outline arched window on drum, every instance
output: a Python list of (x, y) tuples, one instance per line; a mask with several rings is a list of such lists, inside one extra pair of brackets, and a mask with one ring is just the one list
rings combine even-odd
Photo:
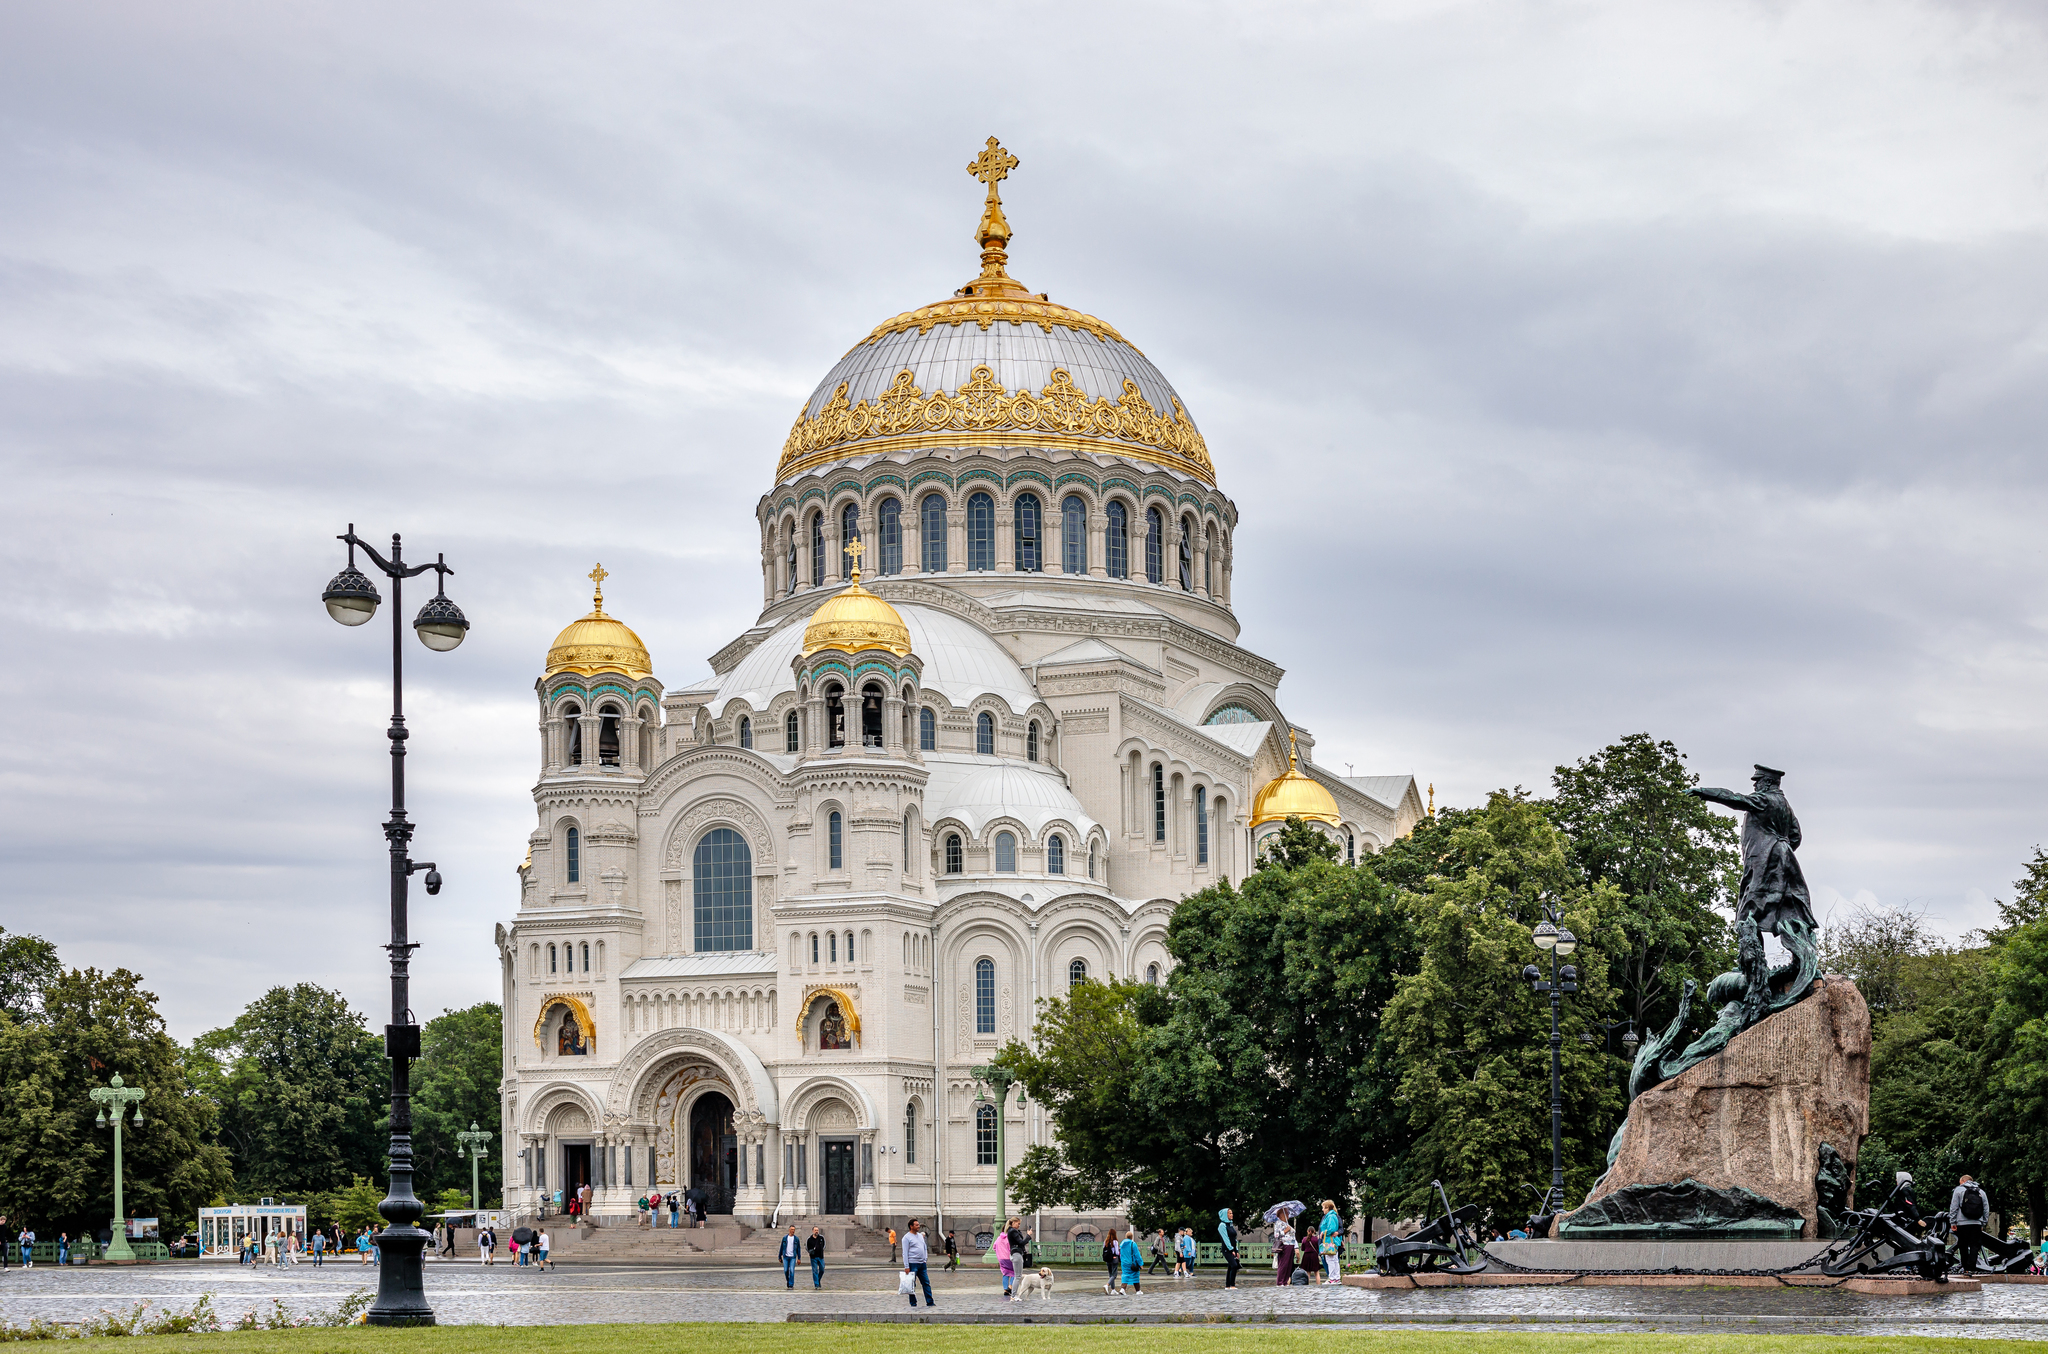
[(1088, 981), (1088, 966), (1084, 959), (1077, 957), (1070, 961), (1068, 968), (1068, 981), (1070, 989), (1077, 987)]
[(1086, 510), (1085, 502), (1078, 496), (1069, 496), (1063, 501), (1061, 511), (1061, 542), (1062, 572), (1073, 575), (1084, 574), (1087, 569)]
[(947, 571), (947, 502), (941, 494), (935, 492), (926, 495), (920, 502), (920, 548), (921, 568), (928, 573), (942, 573)]
[(751, 750), (754, 746), (752, 725), (750, 716), (742, 716), (739, 725), (739, 744), (741, 748)]
[(1163, 580), (1163, 521), (1158, 508), (1146, 509), (1145, 518), (1145, 574), (1148, 582), (1159, 585)]
[(860, 540), (859, 508), (857, 503), (849, 502), (842, 507), (840, 543), (842, 547), (840, 565), (840, 577), (849, 578), (854, 565), (852, 556), (844, 551), (843, 547)]
[(1112, 500), (1107, 507), (1107, 522), (1105, 530), (1105, 562), (1107, 575), (1112, 578), (1125, 579), (1129, 577), (1129, 519), (1127, 506), (1121, 500)]
[(876, 517), (878, 550), (873, 561), (873, 572), (881, 576), (894, 576), (901, 573), (903, 566), (902, 552), (903, 540), (900, 502), (893, 497), (883, 499), (877, 508)]
[(993, 716), (988, 712), (984, 711), (977, 716), (976, 727), (976, 750), (978, 755), (991, 756), (995, 754), (995, 732)]
[(950, 875), (962, 873), (964, 866), (962, 838), (957, 833), (947, 835), (944, 845), (944, 872)]
[(1017, 872), (1017, 840), (1014, 834), (1003, 830), (995, 836), (995, 868), (997, 872), (1012, 873)]
[(694, 951), (745, 951), (753, 947), (752, 876), (751, 850), (744, 838), (731, 828), (713, 828), (698, 843), (693, 857)]
[(809, 518), (810, 568), (810, 582), (815, 586), (825, 581), (825, 551), (823, 525), (824, 515), (821, 511), (814, 511)]
[(936, 751), (936, 719), (934, 710), (930, 707), (922, 707), (919, 712), (918, 721), (918, 746), (921, 751)]
[(1025, 493), (1018, 496), (1014, 505), (1014, 567), (1017, 572), (1039, 572), (1043, 570), (1042, 509), (1040, 501), (1035, 494)]
[(1048, 839), (1047, 856), (1047, 873), (1061, 875), (1065, 873), (1065, 840), (1060, 834), (1054, 834)]
[(995, 564), (994, 502), (990, 494), (978, 492), (970, 496), (967, 507), (967, 566), (969, 571), (993, 571)]

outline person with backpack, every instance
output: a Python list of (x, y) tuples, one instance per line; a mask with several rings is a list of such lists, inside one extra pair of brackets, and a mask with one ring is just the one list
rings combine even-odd
[(948, 1230), (945, 1236), (944, 1249), (947, 1259), (945, 1270), (949, 1272), (958, 1268), (958, 1249), (956, 1237), (954, 1230)]
[(1986, 1192), (1968, 1173), (1961, 1175), (1951, 1197), (1949, 1211), (1954, 1222), (1959, 1258), (1965, 1273), (1976, 1270), (1979, 1251), (1983, 1244), (1984, 1228), (1991, 1216), (1991, 1203)]

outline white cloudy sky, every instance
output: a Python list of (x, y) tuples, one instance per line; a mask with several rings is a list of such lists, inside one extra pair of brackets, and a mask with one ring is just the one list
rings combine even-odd
[(1006, 192), (1019, 277), (1116, 323), (1177, 382), (1242, 512), (1237, 593), (1247, 643), (1290, 669), (1281, 697), (1332, 764), (1415, 773), (1461, 804), (1642, 728), (1676, 741), (1712, 782), (1741, 784), (1753, 760), (1785, 767), (1820, 897), (1922, 906), (1951, 935), (1982, 923), (2048, 825), (2042, 430), (2048, 410), (2048, 30), (2038, 9), (1982, 3), (716, 5), (23, 3), (0, 8), (0, 453), (6, 479), (2, 925), (55, 938), (69, 961), (142, 970), (181, 1036), (221, 1023), (272, 982), (317, 980), (377, 1011), (382, 987), (384, 631), (343, 631), (317, 605), (346, 522), (449, 557), (474, 637), (452, 656), (409, 655), (417, 854), (443, 863), (448, 890), (416, 905), (420, 1012), (496, 996), (490, 925), (513, 907), (536, 751), (530, 687), (553, 631), (582, 611), (592, 559), (615, 571), (609, 595), (676, 683), (752, 619), (759, 586), (750, 512), (802, 395), (877, 319), (943, 295), (973, 272), (977, 189), (961, 168), (992, 131), (1023, 159)]

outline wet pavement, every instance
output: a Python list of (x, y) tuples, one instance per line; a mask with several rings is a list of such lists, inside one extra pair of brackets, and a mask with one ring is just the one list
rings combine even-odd
[[(1155, 1275), (1140, 1296), (1106, 1297), (1097, 1270), (1056, 1271), (1053, 1300), (1003, 1303), (995, 1275), (974, 1266), (953, 1274), (933, 1273), (939, 1308), (916, 1313), (947, 1319), (1324, 1323), (1477, 1329), (1533, 1325), (1552, 1330), (1727, 1330), (2048, 1340), (2048, 1286), (1986, 1284), (1979, 1293), (1900, 1297), (1855, 1294), (1842, 1289), (1726, 1289), (1532, 1288), (1373, 1290), (1245, 1283), (1226, 1293), (1215, 1275), (1180, 1281)], [(427, 1268), (428, 1296), (442, 1324), (550, 1324), (849, 1319), (871, 1321), (911, 1315), (895, 1288), (898, 1271), (886, 1266), (828, 1265), (823, 1289), (813, 1289), (805, 1267), (792, 1291), (777, 1268), (580, 1265), (548, 1271), (440, 1260)], [(36, 1318), (71, 1323), (141, 1302), (184, 1309), (206, 1292), (226, 1322), (279, 1301), (298, 1315), (329, 1311), (356, 1288), (375, 1289), (376, 1269), (345, 1261), (283, 1268), (216, 1262), (0, 1271), (0, 1321), (17, 1324)]]

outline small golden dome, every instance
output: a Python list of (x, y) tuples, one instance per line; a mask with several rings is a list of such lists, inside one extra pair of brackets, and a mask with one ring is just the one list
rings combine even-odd
[(880, 649), (902, 658), (911, 653), (909, 630), (898, 612), (884, 600), (860, 586), (857, 564), (850, 587), (825, 601), (811, 616), (803, 636), (802, 655), (806, 657), (829, 647), (846, 652)]
[(560, 631), (547, 655), (545, 676), (566, 673), (592, 675), (601, 672), (617, 672), (633, 678), (652, 676), (652, 657), (635, 631), (603, 611), (601, 581), (609, 574), (599, 565), (589, 575), (595, 585), (593, 611)]
[(1319, 782), (1299, 771), (1294, 746), (1294, 735), (1290, 729), (1290, 764), (1287, 772), (1271, 781), (1260, 790), (1254, 800), (1251, 824), (1253, 828), (1294, 817), (1336, 826), (1340, 824), (1339, 808), (1331, 792)]

